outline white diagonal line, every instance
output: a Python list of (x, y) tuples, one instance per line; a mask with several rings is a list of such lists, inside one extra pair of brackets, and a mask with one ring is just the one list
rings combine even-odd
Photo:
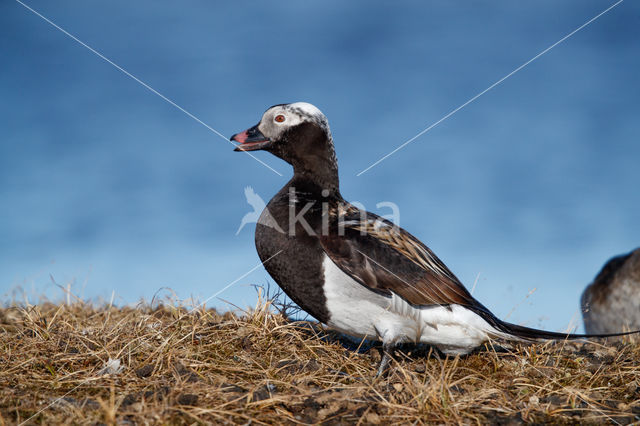
[(268, 262), (281, 253), (284, 250), (280, 250), (274, 254), (267, 259), (263, 262), (261, 262), (248, 271), (244, 274), (236, 279), (220, 290), (199, 304), (198, 307), (203, 306), (210, 300), (216, 297), (230, 287), (257, 269), (261, 266)]
[[(225, 136), (171, 100), (108, 58), (62, 28), (38, 12), (19, 0), (15, 1), (87, 49), (138, 83), (170, 104), (233, 145)], [(198, 306), (203, 306), (211, 299), (217, 296), (248, 275), (262, 265), (281, 253), (282, 249), (263, 262), (261, 262), (214, 294), (204, 301)], [(89, 380), (85, 380), (61, 396), (55, 399), (49, 404), (24, 421), (19, 424), (22, 425), (26, 423), (61, 400), (84, 384)], [(283, 176), (280, 173), (248, 152), (245, 152), (278, 175)]]
[[(282, 253), (283, 250), (280, 250), (274, 254), (264, 261), (260, 262), (248, 271), (237, 278), (215, 293), (205, 300), (194, 307), (192, 311), (201, 307), (204, 307), (207, 302), (213, 298), (219, 295), (245, 277), (277, 256)], [(175, 324), (180, 321), (190, 313), (185, 314), (180, 316), (175, 320), (171, 323), (167, 325), (158, 332), (162, 332)], [(120, 350), (118, 357), (127, 347), (130, 343), (134, 343), (131, 341)], [(129, 350), (130, 352), (135, 350), (141, 345), (138, 345)]]
[[(138, 78), (96, 50), (79, 39), (44, 16), (26, 4), (19, 0), (14, 0), (18, 3), (48, 23), (78, 43), (108, 63), (138, 83), (170, 104), (191, 118), (231, 144), (234, 145), (227, 137), (197, 117)], [(283, 175), (247, 151), (242, 151), (244, 152), (269, 169), (280, 176)]]
[(481, 92), (477, 94), (423, 130), (413, 137), (409, 139), (399, 146), (357, 174), (358, 177), (415, 140), (471, 103), (506, 80), (549, 51), (575, 34), (624, 1), (625, 0), (619, 0), (597, 15), (556, 42), (536, 55), (532, 58), (518, 67), (514, 70), (497, 81)]

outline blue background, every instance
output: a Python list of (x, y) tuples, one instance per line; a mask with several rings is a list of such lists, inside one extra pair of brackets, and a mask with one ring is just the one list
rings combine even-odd
[[(357, 173), (611, 5), (611, 1), (467, 2), (299, 2), (33, 1), (26, 3), (226, 136), (255, 124), (270, 104), (308, 100), (328, 116), (339, 156), (342, 194), (379, 214), (376, 203), (389, 200), (400, 207), (400, 225), (427, 243), (470, 289), (475, 285), (474, 295), (500, 317), (526, 325), (561, 330), (580, 323), (578, 297), (608, 258), (640, 246), (638, 167), (640, 156), (640, 3), (626, 1), (382, 163), (358, 177)], [(243, 194), (249, 184), (266, 201), (290, 178), (290, 166), (264, 152), (255, 154), (284, 176), (278, 176), (251, 158), (232, 151), (232, 145), (146, 89), (13, 0), (0, 2), (0, 296), (4, 302), (62, 297), (62, 292), (49, 277), (85, 299), (112, 298), (120, 305), (150, 299), (161, 287), (170, 287), (178, 298), (204, 300), (258, 264), (251, 224), (235, 235), (243, 215), (251, 210)], [(260, 267), (208, 304), (226, 309), (253, 305), (257, 296), (251, 285), (273, 282)]]

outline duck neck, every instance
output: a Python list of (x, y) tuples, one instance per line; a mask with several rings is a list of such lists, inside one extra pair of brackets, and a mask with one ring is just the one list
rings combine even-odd
[(293, 164), (294, 170), (294, 174), (292, 182), (303, 181), (318, 189), (319, 192), (326, 191), (331, 195), (339, 195), (339, 180), (337, 164), (334, 157), (330, 158), (318, 157), (311, 162), (307, 161), (303, 164)]

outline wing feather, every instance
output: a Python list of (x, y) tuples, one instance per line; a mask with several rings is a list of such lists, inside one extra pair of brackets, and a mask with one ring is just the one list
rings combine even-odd
[(350, 205), (332, 214), (333, 220), (342, 220), (341, 226), (330, 226), (335, 232), (319, 237), (325, 253), (344, 271), (360, 283), (377, 292), (389, 295), (393, 292), (415, 306), (444, 305), (458, 304), (464, 306), (483, 307), (475, 300), (458, 279), (431, 250), (408, 232), (381, 217)]

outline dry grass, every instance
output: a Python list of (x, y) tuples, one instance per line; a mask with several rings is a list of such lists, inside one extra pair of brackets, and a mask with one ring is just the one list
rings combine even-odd
[[(77, 302), (72, 305), (45, 303), (36, 306), (0, 308), (0, 425), (20, 423), (135, 424), (252, 423), (258, 424), (305, 423), (403, 424), (408, 423), (516, 423), (520, 422), (589, 423), (628, 423), (637, 421), (640, 414), (640, 345), (626, 342), (610, 345), (564, 343), (504, 348), (489, 345), (473, 354), (458, 358), (439, 357), (429, 348), (406, 347), (398, 351), (387, 378), (374, 378), (380, 352), (369, 344), (352, 347), (338, 335), (327, 332), (312, 323), (291, 321), (274, 310), (271, 302), (260, 302), (255, 310), (239, 315), (208, 310), (191, 310), (166, 304), (157, 307), (119, 308)], [(110, 358), (121, 361), (122, 371), (108, 373), (103, 369)]]

